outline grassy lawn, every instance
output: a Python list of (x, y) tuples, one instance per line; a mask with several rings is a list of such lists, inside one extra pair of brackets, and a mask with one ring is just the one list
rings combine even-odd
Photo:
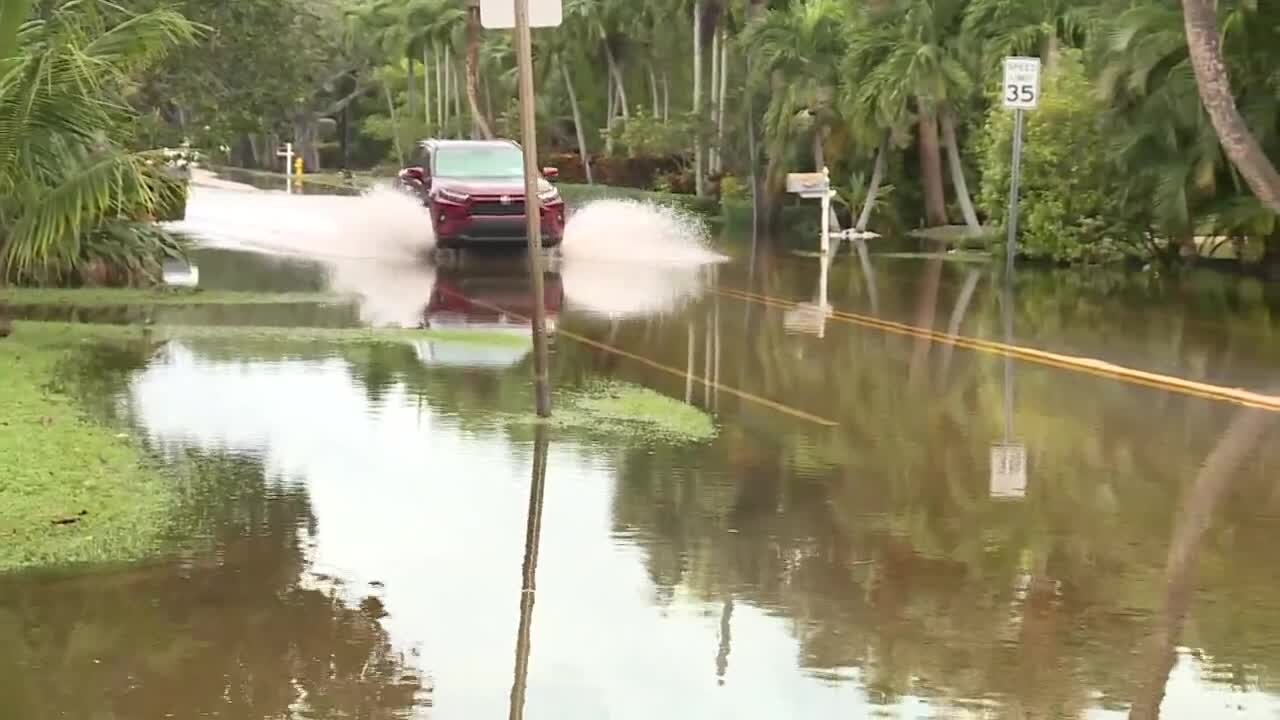
[(141, 558), (158, 549), (176, 499), (175, 490), (124, 433), (86, 417), (75, 400), (58, 387), (59, 366), (73, 351), (81, 335), (63, 326), (18, 323), (12, 336), (0, 342), (0, 479), (0, 573), (30, 566), (126, 561)]

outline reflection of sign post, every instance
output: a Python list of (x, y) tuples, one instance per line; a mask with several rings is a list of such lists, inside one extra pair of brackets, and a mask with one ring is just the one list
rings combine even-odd
[(811, 173), (791, 173), (787, 175), (786, 182), (787, 193), (798, 194), (801, 198), (821, 200), (821, 252), (823, 256), (829, 255), (830, 231), (830, 200), (834, 193), (830, 188), (829, 171), (825, 166), (821, 172)]
[(1015, 443), (998, 443), (991, 446), (990, 496), (994, 498), (1022, 498), (1026, 496), (1027, 480), (1026, 449), (1024, 445)]
[(1003, 106), (1014, 111), (1014, 129), (1011, 168), (1008, 216), (1008, 237), (1006, 251), (1006, 269), (1011, 276), (1016, 252), (1020, 172), (1020, 162), (1022, 152), (1025, 110), (1034, 110), (1039, 103), (1041, 59), (1032, 57), (1006, 57), (1004, 65), (1004, 79), (1002, 87)]

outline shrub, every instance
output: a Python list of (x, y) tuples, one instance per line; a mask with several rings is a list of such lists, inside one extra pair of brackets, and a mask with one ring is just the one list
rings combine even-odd
[[(1078, 50), (1063, 52), (1051, 73), (1047, 73), (1038, 109), (1026, 113), (1021, 171), (1021, 210), (1019, 224), (1019, 252), (1029, 257), (1057, 262), (1100, 262), (1118, 259), (1127, 252), (1123, 242), (1128, 234), (1123, 201), (1124, 190), (1111, 164), (1103, 126), (1105, 109), (1086, 77)], [(988, 115), (980, 143), (981, 186), (978, 201), (988, 216), (994, 219), (1007, 217), (1013, 123), (1012, 114), (995, 101)]]

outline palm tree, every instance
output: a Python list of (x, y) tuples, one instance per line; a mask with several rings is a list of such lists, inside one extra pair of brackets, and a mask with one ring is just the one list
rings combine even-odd
[(846, 4), (837, 0), (803, 0), (783, 9), (772, 9), (755, 16), (741, 36), (740, 43), (750, 51), (750, 82), (757, 87), (767, 87), (771, 92), (764, 119), (768, 159), (765, 181), (772, 194), (780, 188), (786, 168), (786, 155), (794, 135), (809, 134), (815, 167), (820, 171), (825, 162), (823, 143), (826, 132), (841, 124), (833, 99), (840, 81), (839, 67), (830, 60), (843, 56), (846, 48)]
[(1253, 135), (1236, 105), (1219, 36), (1217, 20), (1217, 3), (1212, 0), (1183, 0), (1183, 14), (1187, 42), (1200, 96), (1225, 151), (1253, 192), (1263, 203), (1274, 211), (1280, 213), (1280, 175)]
[(964, 11), (963, 27), (965, 36), (980, 44), (989, 67), (993, 69), (1007, 56), (1032, 54), (1041, 57), (1047, 71), (1052, 69), (1061, 43), (1076, 46), (1081, 46), (1088, 36), (1095, 9), (1095, 2), (1088, 0), (1084, 2), (1068, 0), (973, 0)]
[(857, 86), (848, 92), (845, 103), (877, 124), (890, 123), (884, 127), (899, 127), (913, 120), (917, 130), (928, 225), (947, 224), (939, 134), (939, 125), (946, 141), (952, 182), (967, 225), (977, 230), (978, 223), (965, 181), (951, 107), (971, 94), (975, 84), (958, 36), (963, 4), (960, 0), (900, 0), (884, 8), (869, 8), (854, 23), (845, 70), (846, 77), (857, 78)]
[(164, 180), (152, 154), (126, 151), (124, 145), (133, 117), (121, 95), (134, 77), (176, 45), (195, 40), (196, 28), (170, 9), (134, 14), (103, 2), (61, 2), (46, 8), (42, 18), (24, 23), (31, 2), (5, 3), (0, 18), (0, 268), (8, 279), (63, 280), (95, 252), (93, 233), (109, 222), (155, 216), (179, 189)]

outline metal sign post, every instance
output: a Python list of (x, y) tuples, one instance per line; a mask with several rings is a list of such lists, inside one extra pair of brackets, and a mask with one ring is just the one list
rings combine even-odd
[(1007, 230), (1008, 234), (1006, 250), (1006, 272), (1012, 275), (1017, 247), (1016, 243), (1019, 201), (1020, 167), (1024, 129), (1024, 112), (1037, 108), (1040, 89), (1040, 59), (1033, 57), (1006, 57), (1004, 64), (1004, 78), (1002, 87), (1003, 106), (1014, 111), (1014, 121)]
[(517, 54), (521, 130), (524, 165), (526, 230), (533, 302), (532, 327), (534, 358), (535, 406), (538, 417), (551, 417), (551, 408), (545, 318), (541, 231), (541, 206), (538, 183), (540, 176), (537, 167), (536, 123), (532, 59), (531, 25), (535, 22), (540, 27), (559, 25), (562, 17), (561, 0), (480, 0), (481, 24), (487, 28), (514, 28)]

